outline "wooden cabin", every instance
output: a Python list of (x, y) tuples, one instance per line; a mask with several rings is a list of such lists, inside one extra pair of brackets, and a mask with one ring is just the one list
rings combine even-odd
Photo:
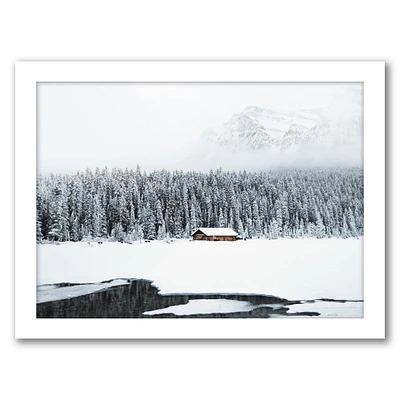
[(199, 228), (192, 234), (193, 240), (217, 241), (236, 241), (238, 236), (236, 232), (230, 228)]

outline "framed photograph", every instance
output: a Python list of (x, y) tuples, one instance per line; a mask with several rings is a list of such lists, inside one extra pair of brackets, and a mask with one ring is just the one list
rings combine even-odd
[(385, 62), (265, 62), (249, 61), (139, 62), (16, 62), (15, 75), (15, 338), (76, 338), (333, 339), (381, 339), (385, 337)]

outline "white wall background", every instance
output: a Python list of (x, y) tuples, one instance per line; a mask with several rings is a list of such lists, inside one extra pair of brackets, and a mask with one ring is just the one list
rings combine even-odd
[[(125, 398), (130, 397), (207, 399), (246, 398), (307, 399), (394, 398), (399, 395), (398, 374), (399, 332), (399, 295), (394, 286), (399, 283), (398, 258), (393, 249), (399, 238), (394, 230), (399, 214), (394, 205), (399, 203), (398, 186), (393, 187), (399, 162), (395, 157), (398, 146), (398, 117), (394, 114), (398, 106), (398, 77), (400, 58), (398, 42), (398, 14), (393, 1), (371, 2), (340, 0), (330, 2), (312, 1), (208, 1), (197, 2), (179, 1), (120, 1), (108, 2), (71, 0), (67, 2), (10, 0), (1, 3), (0, 100), (2, 186), (1, 195), (2, 224), (1, 228), (2, 304), (0, 367), (0, 397), (7, 399), (39, 398), (46, 399)], [(17, 60), (100, 60), (105, 59), (228, 59), (303, 60), (381, 60), (387, 61), (387, 157), (388, 161), (387, 300), (387, 339), (383, 341), (205, 341), (201, 342), (181, 341), (15, 341), (13, 329), (13, 97), (13, 63)]]

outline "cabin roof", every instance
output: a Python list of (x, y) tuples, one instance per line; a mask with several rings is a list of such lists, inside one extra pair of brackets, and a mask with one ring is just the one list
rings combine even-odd
[(198, 228), (192, 233), (192, 237), (196, 232), (200, 231), (207, 236), (236, 236), (238, 235), (233, 229), (229, 228)]

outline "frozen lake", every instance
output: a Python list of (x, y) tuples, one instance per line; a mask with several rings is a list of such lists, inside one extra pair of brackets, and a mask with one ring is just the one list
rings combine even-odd
[[(251, 293), (272, 295), (294, 300), (327, 298), (336, 299), (363, 300), (363, 239), (304, 239), (252, 240), (232, 242), (196, 242), (185, 240), (177, 240), (170, 243), (159, 241), (128, 244), (115, 243), (79, 243), (41, 244), (37, 246), (38, 258), (37, 285), (52, 284), (63, 282), (84, 283), (92, 283), (121, 278), (139, 278), (152, 280), (162, 293)], [(83, 287), (78, 289), (79, 294), (83, 291)]]

